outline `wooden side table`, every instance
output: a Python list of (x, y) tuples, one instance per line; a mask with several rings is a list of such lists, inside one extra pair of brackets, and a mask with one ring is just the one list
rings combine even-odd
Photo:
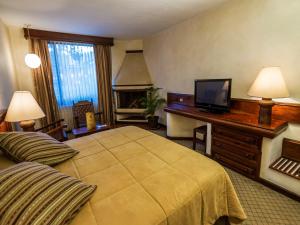
[(97, 127), (91, 130), (88, 130), (87, 127), (76, 128), (72, 129), (72, 133), (75, 137), (76, 138), (88, 135), (99, 132), (107, 130), (111, 129), (110, 128), (108, 125), (104, 124), (98, 124), (95, 126)]

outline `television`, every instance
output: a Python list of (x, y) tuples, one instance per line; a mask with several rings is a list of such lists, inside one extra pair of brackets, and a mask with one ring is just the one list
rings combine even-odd
[(204, 110), (212, 112), (221, 113), (230, 111), (231, 89), (231, 87), (232, 79), (205, 79), (203, 80), (195, 80), (195, 92), (194, 96), (195, 102), (195, 106), (201, 109), (202, 110)]

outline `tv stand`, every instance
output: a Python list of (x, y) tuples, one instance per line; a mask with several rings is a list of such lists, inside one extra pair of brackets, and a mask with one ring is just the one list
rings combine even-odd
[(203, 125), (207, 125), (206, 155), (238, 172), (243, 174), (277, 191), (294, 198), (300, 199), (300, 184), (299, 180), (271, 169), (270, 166), (282, 153), (282, 142), (284, 137), (295, 139), (300, 130), (300, 104), (276, 103), (273, 109), (272, 122), (270, 125), (262, 125), (258, 123), (259, 102), (255, 100), (233, 98), (231, 101), (231, 112), (220, 114), (199, 111), (194, 105), (194, 96), (189, 94), (173, 93), (168, 93), (167, 98), (168, 104), (165, 109), (166, 113), (167, 136), (172, 139), (188, 139), (192, 140), (193, 134), (193, 128)]
[(203, 111), (196, 107), (192, 106), (187, 106), (179, 104), (170, 104), (164, 109), (167, 113), (167, 131), (169, 137), (169, 132), (175, 129), (185, 129), (185, 122), (179, 122), (180, 118), (175, 116), (179, 116), (194, 119), (208, 124), (211, 130), (209, 135), (210, 139), (206, 154), (211, 155), (212, 158), (224, 165), (248, 177), (256, 180), (259, 179), (261, 163), (262, 141), (264, 137), (272, 139), (287, 129), (288, 124), (287, 121), (279, 120), (273, 120), (271, 125), (260, 125), (256, 116), (254, 115), (239, 112), (217, 113), (212, 113), (207, 111)]
[(222, 110), (211, 108), (207, 109), (203, 108), (198, 108), (200, 112), (204, 112), (217, 114), (221, 114), (228, 113), (228, 112)]

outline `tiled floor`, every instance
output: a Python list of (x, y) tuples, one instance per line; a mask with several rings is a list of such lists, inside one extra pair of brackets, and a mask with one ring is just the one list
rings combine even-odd
[(248, 217), (248, 219), (242, 225), (300, 225), (300, 203), (291, 199), (260, 184), (237, 173), (231, 170), (226, 169), (229, 174), (240, 199), (242, 205)]
[[(248, 217), (248, 219), (241, 225), (300, 225), (300, 203), (282, 195), (266, 187), (261, 184), (251, 180), (231, 170), (226, 168), (236, 190), (242, 205)], [(192, 149), (192, 141), (174, 141), (176, 142)], [(165, 130), (153, 131), (161, 136), (165, 136)]]

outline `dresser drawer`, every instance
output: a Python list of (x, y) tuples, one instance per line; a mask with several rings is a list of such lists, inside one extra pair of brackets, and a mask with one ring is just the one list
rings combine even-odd
[(257, 156), (260, 155), (260, 151), (256, 148), (253, 148), (235, 144), (222, 139), (219, 137), (215, 137), (215, 135), (212, 139), (212, 149), (214, 149), (216, 148), (224, 150), (224, 152), (228, 152), (239, 156), (239, 157), (249, 160), (257, 161)]
[(213, 126), (212, 133), (213, 136), (218, 137), (221, 139), (227, 140), (237, 145), (251, 146), (260, 149), (261, 145), (261, 141), (262, 139), (261, 137), (254, 134), (248, 133), (237, 129), (225, 127), (223, 126)]
[(212, 155), (215, 160), (226, 166), (251, 178), (258, 178), (260, 168), (261, 154), (261, 150), (262, 136), (257, 135), (236, 129), (217, 125), (213, 125), (212, 130)]
[(213, 158), (225, 166), (234, 170), (247, 176), (248, 177), (252, 178), (256, 178), (256, 169), (254, 168), (249, 167), (245, 165), (235, 161), (220, 154), (216, 153), (213, 156)]
[[(213, 152), (226, 157), (234, 161), (239, 163), (256, 169), (257, 167), (257, 161), (255, 160), (256, 156), (257, 155), (253, 155), (251, 156), (245, 157), (245, 155), (241, 154), (238, 153), (228, 149), (226, 149), (222, 147), (213, 146)], [(249, 159), (250, 158), (252, 159)]]

